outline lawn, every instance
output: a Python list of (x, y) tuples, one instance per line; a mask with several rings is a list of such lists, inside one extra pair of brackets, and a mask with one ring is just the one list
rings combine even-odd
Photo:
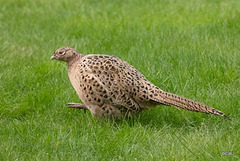
[[(11, 160), (167, 160), (240, 160), (240, 41), (240, 0), (134, 0), (130, 1), (116, 0), (41, 0), (37, 1), (29, 0), (0, 0), (0, 160), (4, 161)], [(152, 82), (164, 90), (199, 101), (222, 111), (232, 118), (232, 122), (219, 116), (191, 112), (161, 105), (150, 109), (131, 119), (118, 121), (108, 120), (99, 120), (92, 117), (90, 113), (75, 109), (66, 109), (66, 102), (80, 102), (68, 78), (66, 63), (49, 60), (55, 50), (62, 46), (71, 46), (83, 54), (105, 54), (117, 56), (134, 66)], [(231, 152), (235, 155), (222, 155), (223, 152)]]

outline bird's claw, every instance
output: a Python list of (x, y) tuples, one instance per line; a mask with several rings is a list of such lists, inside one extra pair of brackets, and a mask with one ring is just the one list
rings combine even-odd
[(84, 111), (88, 110), (88, 109), (84, 104), (78, 103), (67, 103), (69, 109), (70, 108), (75, 108), (80, 109), (84, 109)]

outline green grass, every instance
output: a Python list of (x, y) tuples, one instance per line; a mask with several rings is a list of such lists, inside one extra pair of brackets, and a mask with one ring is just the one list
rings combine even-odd
[[(240, 51), (240, 1), (234, 0), (166, 0), (125, 1), (109, 0), (96, 1), (82, 0), (42, 0), (38, 1), (26, 0), (0, 0), (0, 160), (144, 160), (240, 160), (240, 125)], [(229, 121), (221, 117), (182, 110), (178, 110), (172, 107), (160, 106), (151, 109), (130, 120), (123, 120), (116, 122), (109, 120), (99, 120), (92, 117), (90, 113), (66, 108), (66, 102), (80, 102), (68, 79), (66, 64), (50, 60), (54, 50), (62, 46), (71, 46), (84, 54), (97, 53), (114, 55), (130, 63), (140, 71), (153, 83), (166, 91), (171, 92), (199, 101), (216, 108), (224, 112), (231, 117), (233, 121)], [(223, 156), (221, 152), (234, 152), (235, 156)]]

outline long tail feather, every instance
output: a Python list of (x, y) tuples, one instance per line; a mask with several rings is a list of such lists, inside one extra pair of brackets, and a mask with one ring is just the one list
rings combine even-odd
[(159, 89), (158, 94), (159, 95), (156, 95), (151, 99), (162, 104), (176, 106), (174, 107), (179, 107), (184, 109), (196, 112), (200, 112), (209, 114), (213, 114), (225, 117), (227, 119), (232, 120), (222, 112), (218, 110), (203, 104), (190, 99), (179, 96), (178, 95), (166, 92), (163, 91)]

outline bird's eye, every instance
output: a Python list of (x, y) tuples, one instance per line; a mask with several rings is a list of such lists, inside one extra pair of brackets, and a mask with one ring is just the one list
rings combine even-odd
[(64, 55), (65, 53), (65, 51), (60, 51), (59, 53), (60, 55)]

